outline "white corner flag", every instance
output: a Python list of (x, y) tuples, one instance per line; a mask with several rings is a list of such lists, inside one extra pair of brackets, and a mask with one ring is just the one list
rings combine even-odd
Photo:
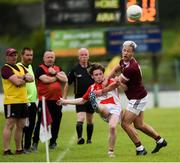
[(52, 137), (51, 132), (51, 126), (50, 126), (52, 122), (52, 119), (47, 106), (45, 101), (45, 97), (42, 97), (42, 120), (40, 126), (40, 139), (42, 143), (46, 142), (47, 141)]
[(50, 125), (52, 121), (52, 119), (47, 106), (46, 107), (45, 98), (43, 95), (42, 100), (42, 119), (40, 127), (40, 138), (41, 142), (46, 143), (46, 161), (49, 162), (49, 155), (48, 140), (52, 137), (51, 134), (51, 127)]

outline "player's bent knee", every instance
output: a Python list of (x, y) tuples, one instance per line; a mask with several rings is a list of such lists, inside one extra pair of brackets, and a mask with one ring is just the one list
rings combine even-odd
[(134, 126), (137, 130), (141, 130), (143, 127), (143, 125), (134, 125)]
[(128, 127), (128, 124), (123, 121), (121, 122), (121, 126), (124, 130), (125, 129)]

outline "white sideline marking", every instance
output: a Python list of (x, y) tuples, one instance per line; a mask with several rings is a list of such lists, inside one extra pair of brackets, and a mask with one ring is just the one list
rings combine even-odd
[(66, 149), (59, 154), (55, 162), (59, 162), (63, 159), (66, 154), (66, 153), (70, 151), (70, 147), (72, 146), (75, 141), (76, 135), (75, 137), (76, 133), (75, 133), (71, 138), (68, 144)]

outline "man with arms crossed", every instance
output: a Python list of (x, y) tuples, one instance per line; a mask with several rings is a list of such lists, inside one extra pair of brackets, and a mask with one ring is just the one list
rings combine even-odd
[[(23, 130), (23, 141), (24, 153), (30, 153), (31, 151), (30, 146), (31, 148), (31, 143), (32, 135), (35, 125), (36, 116), (37, 110), (36, 101), (37, 103), (37, 92), (35, 80), (34, 81), (30, 83), (26, 83), (27, 92), (28, 96), (28, 102), (29, 100), (28, 107), (28, 117), (26, 121), (26, 125)], [(21, 52), (21, 62), (18, 63), (18, 65), (20, 65), (25, 69), (26, 69), (35, 79), (33, 69), (31, 64), (33, 59), (33, 51), (31, 48), (25, 47), (24, 47)]]
[[(124, 91), (129, 101), (123, 117), (121, 125), (135, 145), (136, 147), (136, 155), (145, 155), (148, 153), (147, 152), (141, 142), (137, 132), (136, 132), (135, 128), (141, 131), (147, 135), (153, 138), (156, 142), (156, 146), (151, 153), (155, 153), (159, 151), (161, 148), (166, 146), (167, 144), (166, 140), (159, 135), (151, 126), (145, 123), (144, 122), (144, 113), (145, 105), (147, 102), (147, 92), (142, 82), (142, 75), (140, 66), (134, 57), (134, 53), (137, 46), (135, 42), (131, 41), (126, 41), (123, 43), (122, 54), (122, 58), (119, 63), (112, 71), (107, 79), (107, 80), (112, 77), (115, 73), (120, 71), (121, 73), (117, 82), (110, 85), (102, 89), (95, 92), (96, 95), (101, 95), (115, 88), (117, 88), (120, 83), (126, 84), (127, 88), (128, 89)], [(107, 81), (102, 84), (107, 85)], [(133, 122), (134, 126), (133, 128), (132, 124)]]
[(50, 140), (49, 147), (50, 149), (54, 149), (58, 146), (56, 141), (58, 137), (60, 126), (62, 115), (62, 106), (58, 106), (56, 103), (60, 96), (61, 98), (63, 90), (62, 87), (62, 83), (67, 82), (67, 79), (68, 80), (66, 75), (62, 70), (60, 66), (55, 65), (55, 54), (52, 50), (48, 50), (44, 52), (43, 59), (43, 63), (39, 65), (39, 66), (36, 71), (37, 86), (38, 98), (39, 101), (38, 106), (38, 118), (35, 129), (33, 139), (32, 150), (35, 151), (37, 150), (39, 139), (40, 126), (42, 117), (42, 97), (44, 96), (46, 101), (46, 105), (52, 118), (51, 128), (51, 132), (52, 136)]
[(12, 48), (8, 48), (6, 51), (6, 64), (2, 67), (1, 71), (2, 77), (2, 81), (4, 93), (4, 111), (6, 119), (5, 128), (4, 126), (3, 135), (4, 155), (12, 155), (13, 153), (11, 152), (10, 145), (11, 134), (14, 127), (16, 124), (16, 128), (14, 132), (14, 137), (16, 146), (16, 150), (15, 153), (17, 154), (21, 154), (23, 153), (22, 144), (22, 137), (23, 129), (25, 125), (25, 119), (28, 115), (27, 114), (27, 106), (28, 100), (27, 95), (26, 82), (32, 82), (33, 78), (23, 67), (16, 65), (17, 57), (17, 52), (16, 50)]

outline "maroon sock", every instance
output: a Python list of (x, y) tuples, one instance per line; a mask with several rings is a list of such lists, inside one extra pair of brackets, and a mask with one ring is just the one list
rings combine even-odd
[(155, 138), (156, 142), (160, 140), (161, 138), (162, 137), (158, 136)]
[(136, 143), (135, 144), (136, 148), (137, 147), (141, 146), (141, 142), (140, 141)]

